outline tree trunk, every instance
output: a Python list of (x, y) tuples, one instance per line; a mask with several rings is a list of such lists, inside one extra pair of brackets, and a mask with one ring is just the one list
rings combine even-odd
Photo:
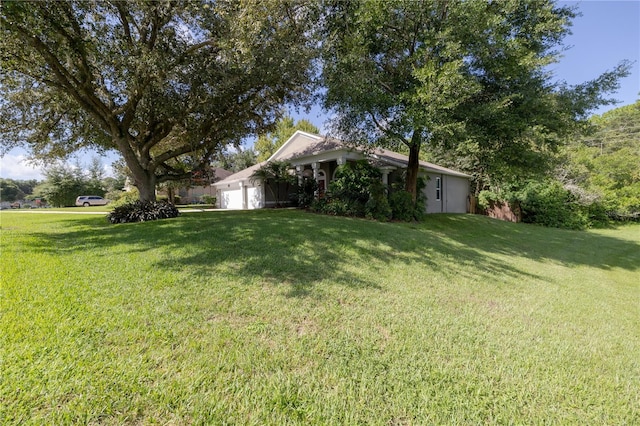
[(135, 176), (135, 185), (139, 191), (141, 201), (149, 201), (156, 202), (156, 176), (152, 173), (145, 173), (145, 176)]
[[(130, 147), (134, 145), (130, 137), (120, 137), (113, 140), (122, 154), (126, 164), (133, 176), (134, 180), (134, 186), (136, 186), (139, 192), (139, 197), (140, 201), (156, 201), (156, 177), (154, 171), (148, 171), (138, 157)], [(119, 132), (122, 134), (126, 132)], [(116, 131), (114, 128), (114, 134)]]
[(417, 182), (419, 170), (419, 154), (421, 143), (420, 131), (415, 130), (412, 137), (411, 142), (409, 146), (410, 150), (409, 155), (409, 161), (407, 169), (406, 182), (405, 190), (411, 194), (414, 205), (417, 203)]

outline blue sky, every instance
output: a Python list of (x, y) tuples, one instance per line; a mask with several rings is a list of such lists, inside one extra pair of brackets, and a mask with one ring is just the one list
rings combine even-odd
[[(631, 74), (621, 81), (621, 88), (614, 96), (621, 103), (597, 111), (598, 115), (614, 107), (635, 103), (640, 97), (640, 0), (626, 1), (601, 1), (562, 2), (563, 5), (576, 5), (581, 15), (573, 21), (572, 34), (565, 38), (564, 43), (569, 49), (564, 52), (561, 61), (550, 68), (556, 79), (565, 81), (572, 85), (595, 79), (602, 73), (612, 69), (624, 59), (634, 62)], [(19, 179), (43, 179), (38, 167), (30, 167), (26, 161), (26, 152), (15, 149), (0, 159), (0, 177)], [(305, 118), (312, 122), (323, 131), (325, 127), (326, 116), (317, 106), (308, 113), (291, 111), (296, 119)], [(85, 153), (80, 156), (81, 162), (88, 163), (95, 154)], [(109, 155), (102, 160), (106, 167), (115, 159), (116, 155)]]

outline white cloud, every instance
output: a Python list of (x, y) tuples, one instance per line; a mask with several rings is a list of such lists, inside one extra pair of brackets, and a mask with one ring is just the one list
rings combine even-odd
[[(26, 180), (35, 179), (40, 181), (45, 179), (43, 172), (44, 168), (42, 165), (34, 165), (30, 163), (26, 151), (17, 148), (10, 151), (2, 157), (0, 157), (0, 177), (5, 178), (19, 180)], [(79, 161), (80, 166), (86, 169), (89, 165), (93, 158), (97, 158), (101, 161), (103, 170), (106, 176), (114, 176), (114, 171), (111, 163), (119, 158), (117, 154), (113, 152), (105, 154), (99, 154), (93, 151), (87, 151), (79, 154), (65, 162), (68, 166), (75, 169)]]
[(43, 180), (44, 178), (40, 167), (29, 164), (27, 157), (24, 154), (8, 152), (5, 156), (0, 157), (0, 177), (19, 180), (31, 180), (29, 179)]

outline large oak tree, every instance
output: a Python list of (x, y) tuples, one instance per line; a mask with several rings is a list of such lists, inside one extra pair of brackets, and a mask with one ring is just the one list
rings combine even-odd
[(406, 187), (416, 201), (419, 154), (424, 142), (444, 139), (461, 126), (452, 114), (456, 106), (478, 90), (472, 79), (462, 72), (465, 62), (465, 52), (456, 38), (455, 27), (465, 21), (464, 8), (455, 2), (433, 1), (394, 0), (388, 2), (360, 0), (348, 2), (329, 2), (324, 30), (324, 44), (323, 79), (327, 89), (323, 106), (336, 114), (331, 129), (344, 139), (360, 144), (393, 147), (405, 145), (409, 152)]
[(303, 2), (278, 0), (252, 1), (84, 1), (4, 1), (0, 13), (0, 47), (2, 52), (0, 78), (0, 142), (4, 150), (17, 146), (27, 147), (36, 158), (49, 160), (65, 156), (84, 147), (119, 151), (131, 172), (143, 200), (154, 200), (157, 183), (188, 178), (193, 171), (205, 168), (220, 149), (249, 135), (272, 129), (283, 103), (297, 103), (309, 93), (310, 67), (314, 46), (309, 39), (310, 8)]
[(545, 169), (547, 156), (538, 154), (553, 151), (567, 135), (571, 134), (593, 108), (609, 101), (601, 95), (615, 88), (619, 77), (626, 73), (626, 64), (586, 84), (573, 87), (552, 80), (547, 67), (559, 59), (563, 38), (569, 31), (574, 11), (545, 0), (504, 0), (499, 2), (432, 0), (354, 0), (349, 2), (329, 1), (324, 29), (325, 41), (323, 78), (327, 89), (324, 98), (324, 106), (336, 114), (333, 123), (334, 132), (356, 143), (392, 147), (404, 145), (409, 152), (406, 188), (416, 200), (416, 185), (420, 152), (426, 146), (462, 160), (457, 162), (458, 167), (475, 175), (480, 186), (493, 175), (514, 177), (530, 169)]

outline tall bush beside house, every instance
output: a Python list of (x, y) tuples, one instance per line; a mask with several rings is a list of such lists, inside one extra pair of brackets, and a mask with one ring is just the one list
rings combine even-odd
[(303, 177), (302, 185), (298, 187), (297, 195), (297, 199), (298, 207), (304, 209), (309, 208), (314, 203), (315, 193), (318, 189), (318, 184), (314, 178), (308, 177)]
[(252, 174), (250, 178), (253, 183), (262, 182), (272, 195), (276, 203), (276, 207), (280, 207), (289, 200), (290, 196), (289, 189), (296, 184), (296, 177), (291, 172), (292, 167), (290, 163), (285, 161), (270, 161), (262, 166)]
[(335, 198), (356, 202), (364, 205), (369, 200), (371, 186), (373, 182), (379, 182), (381, 179), (381, 172), (370, 164), (365, 160), (361, 160), (354, 162), (349, 162), (339, 167), (335, 174), (335, 179), (331, 182), (330, 187), (331, 195)]
[(591, 226), (589, 214), (591, 204), (581, 204), (577, 196), (567, 189), (558, 181), (549, 180), (540, 182), (529, 182), (521, 189), (513, 193), (510, 197), (512, 201), (518, 201), (521, 210), (522, 221), (526, 223), (533, 223), (551, 227), (575, 229), (582, 229)]
[(389, 221), (392, 217), (392, 210), (388, 198), (388, 192), (386, 187), (379, 181), (375, 181), (371, 183), (370, 190), (370, 194), (369, 198), (365, 204), (365, 216), (368, 218), (380, 221)]
[(392, 185), (392, 190), (389, 199), (390, 207), (392, 211), (392, 218), (395, 220), (406, 221), (419, 220), (423, 219), (427, 200), (424, 191), (426, 184), (426, 179), (420, 176), (418, 176), (416, 185), (417, 193), (416, 201), (414, 204), (411, 194), (404, 189), (406, 176)]
[(518, 187), (514, 186), (508, 190), (496, 191), (483, 190), (478, 195), (478, 206), (486, 212), (496, 205), (507, 205), (511, 208), (518, 211), (522, 222), (558, 228), (581, 229), (604, 224), (609, 220), (606, 205), (600, 200), (585, 196), (576, 188), (565, 186), (559, 181), (551, 179), (539, 181), (528, 181)]
[(405, 190), (400, 190), (392, 192), (389, 199), (392, 211), (392, 215), (394, 220), (406, 221), (410, 221), (414, 219), (414, 212), (415, 208), (413, 202), (411, 194)]
[(426, 200), (423, 189), (426, 185), (426, 180), (420, 176), (417, 181), (418, 200), (414, 203), (412, 194), (404, 189), (404, 179), (392, 185), (391, 190), (381, 182), (382, 173), (365, 159), (355, 162), (350, 162), (339, 167), (336, 172), (334, 180), (329, 184), (329, 197), (314, 201), (312, 208), (319, 212), (334, 215), (364, 217), (380, 221), (397, 220), (404, 221), (421, 220), (425, 213)]
[(391, 210), (387, 198), (387, 190), (381, 182), (381, 172), (365, 160), (350, 162), (339, 167), (336, 172), (335, 178), (329, 186), (330, 199), (320, 200), (314, 204), (316, 210), (329, 214), (338, 215), (364, 217), (384, 221), (391, 219)]
[(557, 182), (539, 182), (531, 183), (516, 194), (522, 211), (522, 220), (526, 223), (536, 223), (552, 227), (579, 229), (586, 227), (588, 224), (588, 219), (584, 213), (578, 206), (575, 198), (571, 192), (565, 189)]

